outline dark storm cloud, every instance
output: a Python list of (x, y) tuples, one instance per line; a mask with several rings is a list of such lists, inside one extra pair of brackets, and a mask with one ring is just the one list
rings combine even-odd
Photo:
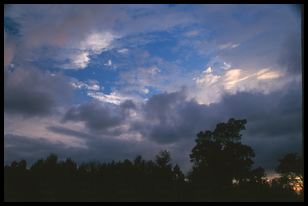
[(94, 136), (83, 132), (81, 132), (67, 128), (59, 126), (48, 126), (46, 129), (52, 132), (62, 135), (66, 135), (75, 137), (79, 138), (88, 139), (95, 138)]
[(284, 135), (273, 137), (264, 138), (264, 136), (258, 136), (256, 135), (249, 138), (244, 137), (242, 142), (250, 146), (254, 149), (256, 156), (254, 160), (256, 166), (261, 166), (269, 170), (274, 170), (278, 164), (278, 159), (282, 158), (286, 154), (292, 152), (302, 154), (303, 145), (301, 144), (303, 143), (300, 132), (292, 134)]
[[(285, 90), (267, 95), (256, 93), (241, 93), (225, 96), (221, 102), (207, 106), (199, 104), (192, 100), (186, 100), (185, 91), (155, 95), (139, 108), (131, 101), (116, 105), (93, 102), (71, 108), (64, 117), (73, 121), (84, 121), (89, 133), (83, 132), (60, 126), (51, 126), (46, 129), (59, 135), (67, 135), (83, 139), (88, 149), (74, 148), (64, 149), (63, 145), (51, 143), (44, 140), (36, 140), (14, 136), (6, 139), (5, 154), (12, 159), (23, 156), (40, 157), (51, 152), (57, 153), (62, 157), (72, 157), (78, 161), (97, 160), (106, 161), (133, 158), (139, 153), (147, 157), (153, 157), (159, 149), (167, 148), (170, 143), (177, 143), (170, 150), (175, 159), (188, 170), (189, 154), (194, 144), (197, 132), (207, 130), (213, 130), (217, 123), (226, 121), (230, 118), (246, 118), (248, 122), (242, 138), (242, 142), (252, 147), (256, 152), (255, 166), (262, 166), (267, 169), (274, 169), (277, 164), (277, 159), (289, 152), (300, 152), (301, 146), (301, 88), (298, 83)], [(133, 136), (134, 132), (143, 134), (144, 141), (126, 140), (114, 138), (118, 135)], [(130, 127), (129, 131), (120, 129), (117, 134), (111, 134), (107, 129), (122, 125), (126, 123)], [(141, 119), (135, 120), (130, 118), (124, 113), (133, 109), (141, 115)], [(96, 124), (92, 125), (95, 120)]]
[(198, 131), (208, 126), (212, 126), (211, 123), (217, 121), (217, 117), (204, 105), (200, 105), (194, 101), (186, 101), (185, 90), (180, 90), (182, 91), (171, 93), (159, 94), (151, 97), (145, 104), (142, 112), (145, 120), (133, 122), (132, 127), (136, 130), (141, 132), (144, 136), (153, 140), (159, 143), (172, 143), (177, 141), (180, 139), (193, 138)]
[(102, 131), (107, 129), (108, 128), (116, 126), (120, 124), (122, 120), (122, 118), (116, 111), (112, 112), (112, 109), (107, 107), (107, 105), (100, 104), (93, 102), (89, 102), (91, 103), (88, 103), (73, 107), (69, 109), (65, 115), (63, 120), (66, 121), (84, 121), (87, 127), (92, 130), (97, 131)]
[(178, 142), (196, 138), (196, 133), (202, 130), (213, 130), (217, 123), (226, 121), (230, 118), (247, 119), (246, 131), (243, 132), (243, 142), (251, 146), (256, 152), (255, 163), (271, 169), (277, 162), (277, 158), (288, 152), (300, 152), (302, 141), (301, 128), (302, 130), (301, 105), (301, 87), (299, 83), (294, 83), (284, 90), (272, 93), (267, 95), (259, 93), (251, 93), (241, 92), (234, 95), (228, 95), (223, 98), (221, 102), (207, 106), (198, 104), (193, 101), (186, 101), (184, 93), (178, 92), (167, 94), (162, 94), (154, 96), (145, 104), (144, 108), (145, 120), (132, 123), (132, 127), (142, 133), (146, 137), (161, 144)]
[(85, 126), (93, 132), (107, 132), (108, 129), (121, 125), (129, 113), (130, 110), (135, 110), (136, 108), (135, 104), (132, 101), (128, 100), (119, 105), (94, 101), (72, 107), (65, 113), (63, 120), (65, 122), (70, 121), (74, 121), (76, 122), (81, 121), (85, 122)]
[(301, 101), (302, 103), (301, 94), (301, 88), (299, 84), (291, 86), (283, 91), (279, 91), (266, 95), (255, 93), (239, 93), (235, 95), (229, 95), (224, 97), (222, 101), (213, 107), (230, 117), (241, 118), (245, 118), (248, 120), (247, 129), (249, 134), (263, 136), (267, 138), (275, 137), (280, 135), (293, 134), (301, 131)]
[[(248, 120), (247, 128), (246, 132), (248, 136), (258, 136), (258, 138), (274, 138), (286, 135), (290, 135), (299, 134), (301, 130), (301, 90), (299, 85), (292, 85), (287, 89), (267, 95), (259, 93), (253, 93), (241, 92), (234, 95), (226, 95), (221, 102), (209, 105), (202, 105), (193, 100), (187, 100), (184, 89), (177, 92), (160, 94), (152, 96), (146, 103), (137, 108), (133, 102), (128, 101), (119, 106), (113, 104), (109, 104), (94, 102), (84, 104), (70, 109), (66, 114), (64, 118), (65, 121), (84, 121), (87, 127), (92, 131), (100, 131), (106, 134), (106, 130), (124, 124), (128, 124), (131, 131), (140, 132), (144, 138), (148, 138), (155, 142), (162, 144), (178, 142), (182, 139), (193, 139), (199, 131), (207, 129), (213, 129), (218, 122), (226, 121), (230, 118), (244, 118)], [(135, 110), (142, 118), (135, 120), (129, 118), (129, 109)], [(118, 131), (119, 134), (126, 131)]]
[(289, 85), (289, 87), (282, 91), (275, 92), (268, 95), (248, 93), (240, 93), (233, 95), (225, 96), (221, 102), (212, 106), (212, 109), (217, 111), (217, 115), (222, 115), (226, 117), (243, 118), (247, 119), (246, 131), (243, 132), (242, 142), (250, 146), (254, 149), (256, 154), (255, 165), (260, 165), (268, 169), (273, 169), (277, 164), (277, 160), (283, 155), (289, 152), (301, 152), (302, 142), (302, 109), (301, 104), (302, 100), (300, 83), (293, 85)]
[(4, 75), (4, 107), (6, 113), (15, 114), (21, 115), (25, 117), (41, 116), (45, 116), (50, 114), (54, 112), (54, 108), (60, 104), (65, 102), (71, 94), (71, 90), (69, 84), (68, 86), (67, 80), (64, 76), (57, 74), (52, 75), (52, 74), (48, 72), (44, 72), (37, 69), (31, 68), (18, 68), (11, 70), (5, 70)]

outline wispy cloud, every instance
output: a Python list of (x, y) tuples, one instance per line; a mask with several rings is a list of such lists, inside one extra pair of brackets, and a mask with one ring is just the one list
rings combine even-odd
[(94, 80), (89, 80), (85, 82), (78, 81), (77, 79), (72, 79), (71, 84), (73, 88), (81, 89), (83, 88), (89, 90), (98, 91), (102, 88), (101, 87), (98, 81)]
[(124, 101), (127, 100), (127, 97), (125, 97), (116, 93), (117, 92), (113, 92), (109, 94), (105, 94), (101, 92), (91, 92), (91, 91), (87, 93), (90, 97), (92, 97), (97, 100), (104, 102), (106, 102), (116, 104), (118, 105)]
[(205, 70), (198, 76), (194, 78), (196, 83), (196, 87), (192, 87), (191, 97), (195, 98), (200, 103), (209, 104), (215, 102), (220, 101), (223, 95), (228, 94), (234, 94), (245, 91), (248, 92), (258, 92), (266, 94), (276, 91), (284, 87), (294, 80), (281, 71), (267, 68), (259, 70), (253, 71), (242, 69), (237, 69), (233, 68), (225, 71), (221, 74), (217, 74), (217, 73), (211, 66)]
[(221, 50), (226, 49), (232, 49), (236, 48), (241, 44), (235, 44), (230, 42), (225, 44), (219, 45), (219, 49), (223, 49)]

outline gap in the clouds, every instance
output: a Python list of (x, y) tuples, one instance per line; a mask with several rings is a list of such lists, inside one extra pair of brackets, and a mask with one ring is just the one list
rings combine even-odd
[(73, 100), (73, 103), (76, 104), (80, 104), (88, 102), (92, 100), (92, 98), (91, 97), (87, 95), (87, 91), (84, 89), (77, 89), (76, 88), (75, 93)]
[(177, 54), (173, 53), (172, 50), (172, 49), (176, 44), (178, 40), (178, 37), (172, 32), (156, 32), (154, 33), (155, 37), (153, 38), (157, 38), (157, 40), (151, 42), (145, 46), (144, 47), (150, 54), (151, 55), (157, 56), (164, 59), (164, 60), (171, 61), (175, 61), (177, 58)]
[(81, 70), (75, 71), (77, 70), (65, 70), (65, 74), (69, 76), (77, 79), (80, 81), (84, 82), (90, 80), (94, 80), (98, 81), (101, 86), (102, 86), (104, 91), (108, 93), (111, 92), (111, 89), (114, 82), (118, 80), (118, 75), (115, 75), (115, 71), (102, 69), (101, 68), (93, 67), (89, 66), (88, 68)]
[(154, 87), (148, 87), (147, 90), (148, 88), (149, 92), (143, 96), (148, 99), (149, 98), (155, 95), (160, 94), (163, 92), (159, 89)]

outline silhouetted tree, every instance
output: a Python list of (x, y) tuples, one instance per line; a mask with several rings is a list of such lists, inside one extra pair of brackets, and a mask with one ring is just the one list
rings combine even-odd
[(200, 191), (205, 190), (207, 194), (214, 193), (209, 196), (214, 197), (219, 194), (220, 199), (227, 194), (237, 185), (242, 185), (251, 181), (256, 181), (256, 177), (264, 174), (256, 174), (261, 172), (261, 170), (252, 171), (251, 167), (253, 163), (252, 159), (255, 155), (253, 149), (247, 145), (243, 145), (240, 141), (242, 136), (240, 131), (245, 129), (245, 125), (247, 122), (245, 119), (241, 120), (230, 119), (227, 123), (218, 123), (214, 131), (208, 131), (197, 133), (196, 145), (192, 150), (190, 157), (193, 164), (193, 169), (190, 174), (190, 179), (193, 185)]
[(168, 151), (164, 150), (165, 151), (159, 151), (161, 152), (157, 155), (156, 156), (156, 161), (155, 159), (157, 166), (158, 164), (158, 167), (162, 168), (166, 168), (171, 169), (171, 165), (170, 161), (171, 161), (170, 153)]
[(251, 173), (251, 177), (249, 178), (252, 183), (265, 184), (266, 182), (266, 178), (265, 178), (266, 176), (265, 171), (262, 167), (258, 167), (258, 168), (252, 170)]
[(92, 161), (78, 164), (70, 158), (59, 160), (56, 154), (51, 154), (45, 159), (39, 159), (28, 169), (26, 160), (14, 161), (9, 165), (4, 165), (4, 195), (5, 201), (227, 201), (267, 201), (303, 201), (303, 192), (299, 196), (293, 191), (290, 177), (303, 177), (303, 167), (302, 158), (294, 154), (289, 154), (282, 158), (277, 168), (282, 177), (274, 180), (270, 186), (266, 180), (264, 169), (260, 167), (252, 169), (254, 152), (249, 146), (241, 144), (241, 130), (245, 129), (246, 120), (237, 120), (231, 119), (226, 123), (218, 123), (214, 131), (199, 132), (195, 145), (190, 156), (193, 163), (193, 169), (187, 179), (177, 164), (173, 166), (170, 153), (164, 150), (155, 155), (155, 160), (145, 160), (139, 155), (133, 160), (104, 162)]
[(287, 153), (283, 158), (279, 159), (279, 164), (276, 169), (277, 172), (281, 174), (281, 177), (277, 180), (276, 184), (278, 184), (282, 187), (286, 189), (288, 189), (292, 191), (294, 190), (301, 193), (302, 197), (304, 192), (304, 187), (303, 183), (304, 179), (303, 170), (303, 161), (302, 157), (297, 154), (293, 153)]
[(303, 159), (298, 154), (292, 153), (287, 153), (283, 158), (279, 159), (279, 164), (277, 168), (276, 167), (276, 171), (282, 174), (286, 174), (293, 173), (296, 175), (301, 176), (303, 176)]
[(250, 159), (255, 156), (251, 147), (244, 145), (240, 143), (241, 136), (240, 131), (245, 129), (246, 120), (239, 120), (231, 119), (226, 123), (219, 123), (213, 132), (207, 131), (198, 133), (196, 141), (197, 145), (194, 147), (190, 156), (194, 166), (191, 177), (193, 182), (200, 183), (204, 186), (215, 187), (231, 187), (233, 179), (240, 181), (245, 181), (249, 176), (251, 167), (254, 162)]
[(185, 177), (179, 166), (176, 164), (173, 168), (173, 180), (176, 182), (180, 182), (180, 183), (184, 182)]

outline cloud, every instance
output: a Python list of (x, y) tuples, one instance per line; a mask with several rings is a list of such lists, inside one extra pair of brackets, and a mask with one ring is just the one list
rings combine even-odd
[[(93, 40), (97, 40), (99, 44), (93, 49), (99, 49), (105, 44), (100, 35), (92, 35), (87, 37), (88, 31), (92, 31), (95, 33), (105, 27), (110, 28), (115, 19), (112, 16), (112, 10), (111, 12), (112, 5), (101, 5), (97, 6), (91, 5), (13, 5), (6, 11), (6, 16), (16, 20), (20, 25), (23, 34), (27, 44), (32, 47), (36, 47), (48, 44), (61, 47), (73, 44), (82, 44), (86, 50), (93, 45)], [(105, 19), (109, 17), (102, 25), (101, 19)], [(98, 28), (95, 31), (94, 28)]]
[(131, 5), (133, 6), (128, 6), (124, 8), (126, 15), (125, 19), (121, 19), (126, 26), (121, 27), (121, 33), (128, 35), (134, 33), (145, 33), (161, 31), (166, 31), (171, 30), (178, 27), (183, 27), (188, 24), (196, 22), (196, 19), (194, 19), (194, 16), (186, 12), (186, 10), (179, 8), (170, 9), (167, 5), (150, 5), (146, 8), (140, 9), (138, 5)]
[(235, 68), (230, 68), (227, 70), (220, 72), (222, 74), (218, 74), (211, 66), (208, 69), (204, 71), (199, 75), (194, 78), (196, 85), (190, 88), (191, 91), (190, 96), (195, 99), (201, 104), (210, 104), (215, 102), (219, 102), (224, 95), (229, 94), (235, 94), (239, 92), (258, 92), (266, 94), (279, 90), (287, 86), (291, 81), (299, 81), (288, 75), (280, 70), (270, 69), (272, 68), (266, 68), (258, 70), (250, 70)]
[[(277, 51), (284, 50), (280, 44), (290, 32), (296, 30), (300, 31), (299, 15), (294, 15), (294, 9), (286, 5), (281, 5), (278, 10), (271, 5), (258, 6), (248, 5), (228, 5), (222, 6), (210, 5), (197, 7), (193, 6), (184, 9), (181, 5), (171, 8), (167, 5), (150, 5), (142, 9), (137, 5), (16, 5), (12, 5), (6, 12), (5, 17), (16, 21), (21, 34), (21, 47), (25, 47), (23, 55), (30, 55), (36, 48), (48, 46), (68, 49), (67, 54), (63, 54), (72, 64), (69, 68), (84, 68), (88, 65), (86, 56), (91, 59), (95, 55), (115, 46), (114, 41), (118, 38), (124, 40), (133, 36), (134, 38), (131, 44), (135, 46), (144, 39), (144, 35), (158, 31), (172, 32), (175, 28), (187, 31), (189, 28), (188, 34), (193, 35), (198, 31), (192, 27), (196, 25), (201, 28), (206, 25), (207, 30), (202, 32), (203, 35), (195, 39), (189, 39), (185, 46), (183, 56), (195, 55), (196, 50), (198, 55), (211, 57), (218, 55), (223, 62), (228, 62), (237, 68), (262, 68), (275, 66), (277, 58)], [(300, 35), (296, 34), (296, 41), (298, 45)], [(146, 43), (152, 38), (147, 36)], [(120, 45), (121, 49), (128, 45)], [(281, 20), (286, 25), (280, 25)], [(240, 13), (240, 17), (233, 14)], [(223, 26), (216, 23), (223, 22)], [(86, 51), (90, 55), (85, 55)]]
[(86, 127), (93, 132), (104, 133), (112, 132), (114, 128), (118, 127), (124, 122), (125, 118), (129, 117), (125, 111), (130, 108), (126, 104), (128, 103), (123, 103), (124, 106), (118, 106), (115, 104), (96, 102), (98, 101), (93, 101), (70, 108), (65, 114), (63, 120), (64, 122), (71, 121), (80, 122), (78, 121), (84, 122)]
[(62, 65), (61, 66), (66, 69), (85, 69), (87, 66), (90, 60), (89, 55), (89, 53), (84, 51), (78, 51), (80, 52), (75, 52), (68, 57), (68, 58), (70, 62)]
[[(217, 122), (224, 121), (231, 117), (240, 118), (248, 118), (250, 135), (264, 135), (264, 137), (277, 137), (288, 134), (294, 134), (300, 131), (299, 125), (301, 121), (300, 117), (301, 105), (300, 107), (301, 98), (301, 94), (298, 86), (291, 85), (290, 88), (283, 92), (279, 91), (275, 92), (270, 95), (259, 93), (254, 93), (240, 92), (234, 95), (230, 94), (223, 97), (221, 101), (217, 103), (209, 105), (200, 104), (195, 101), (187, 99), (187, 91), (183, 90), (178, 92), (169, 93), (154, 95), (146, 102), (138, 106), (131, 101), (127, 101), (119, 105), (113, 105), (113, 107), (107, 107), (100, 105), (85, 105), (78, 108), (76, 112), (69, 111), (66, 115), (75, 114), (78, 116), (72, 119), (76, 120), (82, 116), (85, 116), (84, 120), (89, 122), (102, 116), (109, 117), (108, 113), (118, 114), (116, 120), (122, 119), (122, 121), (109, 121), (115, 123), (110, 127), (116, 127), (124, 124), (128, 125), (131, 131), (140, 132), (144, 138), (148, 138), (159, 143), (171, 143), (179, 141), (182, 139), (188, 139), (195, 138), (195, 133), (206, 128), (212, 128)], [(92, 128), (98, 131), (100, 127), (105, 128), (104, 124), (105, 120), (101, 120), (97, 128)], [(285, 118), (281, 118), (282, 114)], [(129, 113), (122, 113), (126, 111)], [(86, 126), (91, 127), (90, 124)]]
[(193, 37), (198, 35), (199, 33), (199, 31), (197, 30), (193, 30), (191, 31), (185, 32), (184, 35), (186, 37)]
[(5, 31), (4, 34), (4, 68), (5, 68), (9, 65), (10, 65), (13, 59), (15, 51), (15, 46), (13, 41), (9, 39), (8, 34), (7, 35)]
[[(53, 152), (55, 153), (62, 154), (67, 148), (60, 143), (54, 143), (42, 138), (35, 139), (30, 137), (11, 134), (8, 134), (4, 135), (4, 161), (5, 163), (9, 163), (15, 160), (27, 159), (26, 160), (31, 163), (32, 163), (38, 159), (48, 155)], [(81, 149), (79, 148), (78, 152)], [(75, 150), (73, 149), (68, 149), (71, 150)]]
[(222, 117), (246, 118), (248, 122), (247, 125), (247, 129), (243, 137), (243, 142), (251, 146), (256, 151), (256, 163), (268, 169), (273, 169), (277, 164), (277, 159), (289, 152), (301, 152), (302, 142), (303, 137), (301, 133), (302, 129), (302, 108), (301, 104), (302, 100), (300, 84), (294, 84), (283, 90), (277, 91), (267, 95), (258, 93), (251, 93), (243, 92), (232, 95), (225, 96), (221, 102), (217, 104), (212, 109), (219, 111)]
[(107, 63), (103, 64), (106, 66), (112, 66), (112, 60), (110, 58)]
[[(63, 125), (46, 126), (47, 130), (59, 136), (70, 136), (80, 138), (84, 140), (88, 149), (73, 153), (71, 149), (59, 151), (62, 156), (73, 155), (77, 160), (84, 159), (95, 159), (108, 160), (132, 157), (138, 153), (149, 157), (162, 148), (166, 148), (171, 151), (176, 161), (188, 169), (190, 164), (188, 156), (194, 144), (194, 140), (198, 131), (210, 130), (214, 129), (217, 123), (226, 121), (230, 118), (244, 118), (248, 119), (247, 130), (243, 132), (243, 142), (253, 147), (256, 153), (255, 161), (257, 165), (263, 166), (267, 169), (273, 169), (279, 156), (290, 151), (299, 151), (301, 143), (301, 95), (300, 84), (293, 82), (287, 89), (274, 92), (270, 94), (241, 92), (225, 95), (219, 102), (208, 105), (201, 104), (187, 97), (187, 90), (183, 89), (177, 92), (158, 94), (149, 98), (147, 102), (137, 104), (132, 101), (126, 101), (119, 105), (98, 102), (94, 101), (69, 108), (64, 117)], [(85, 128), (72, 129), (68, 122), (79, 123), (84, 123)], [(46, 149), (46, 153), (51, 150)]]
[[(114, 41), (120, 38), (135, 35), (157, 31), (161, 31), (179, 26), (185, 25), (193, 21), (193, 18), (185, 12), (181, 11), (174, 11), (165, 6), (160, 6), (160, 9), (169, 12), (163, 12), (159, 11), (157, 6), (153, 6), (144, 11), (143, 15), (135, 15), (139, 10), (137, 5), (132, 7), (120, 5), (13, 5), (6, 9), (5, 17), (13, 20), (18, 26), (20, 33), (19, 42), (19, 61), (29, 57), (32, 53), (36, 53), (36, 58), (38, 61), (40, 54), (36, 51), (42, 48), (49, 49), (57, 49), (61, 52), (61, 57), (54, 58), (52, 55), (48, 58), (58, 62), (58, 66), (68, 69), (85, 69), (94, 55), (98, 55), (107, 50), (113, 48)], [(122, 53), (127, 53), (126, 48), (118, 50)], [(8, 48), (6, 54), (8, 60), (10, 55), (10, 51)], [(63, 64), (62, 61), (69, 61)], [(138, 37), (137, 42), (141, 39)]]
[(295, 32), (288, 34), (290, 35), (285, 38), (285, 42), (284, 42), (280, 51), (280, 55), (278, 57), (278, 61), (279, 65), (289, 73), (292, 75), (298, 75), (301, 73), (302, 69), (302, 63), (301, 58), (302, 60), (301, 45), (302, 47), (299, 31), (293, 31)]
[(141, 67), (135, 70), (131, 70), (123, 72), (120, 73), (120, 78), (119, 85), (124, 87), (120, 91), (126, 92), (139, 93), (143, 94), (144, 93), (148, 93), (148, 88), (146, 87), (155, 87), (160, 85), (159, 83), (162, 77), (162, 76), (158, 74), (162, 71), (156, 66), (151, 66), (149, 67)]
[[(269, 168), (273, 169), (279, 155), (292, 151), (298, 151), (302, 142), (301, 129), (301, 96), (300, 83), (289, 84), (289, 88), (283, 91), (277, 91), (271, 94), (254, 93), (240, 92), (234, 95), (230, 94), (223, 97), (221, 101), (217, 103), (209, 105), (201, 105), (193, 101), (185, 99), (184, 93), (178, 93), (162, 94), (154, 96), (145, 104), (143, 118), (139, 121), (133, 123), (133, 128), (140, 131), (145, 137), (162, 144), (167, 144), (184, 141), (193, 140), (197, 131), (208, 129), (213, 129), (218, 122), (227, 121), (230, 117), (239, 118), (245, 118), (248, 120), (247, 129), (243, 138), (243, 142), (252, 146), (257, 152), (256, 163)], [(276, 151), (275, 154), (271, 155), (272, 150)], [(271, 144), (271, 142), (276, 142), (275, 144)], [(262, 144), (268, 144), (263, 147)], [(268, 154), (266, 157), (262, 154)], [(281, 143), (278, 143), (280, 139)]]
[(231, 64), (229, 64), (225, 62), (223, 62), (223, 64), (222, 69), (227, 70), (231, 68), (232, 67)]
[(209, 119), (214, 122), (218, 119), (209, 111), (205, 105), (200, 105), (196, 102), (191, 100), (187, 101), (186, 98), (185, 90), (177, 92), (160, 94), (152, 96), (144, 105), (141, 112), (141, 119), (134, 122), (132, 122), (132, 128), (142, 133), (145, 137), (149, 138), (153, 141), (163, 144), (169, 144), (185, 139), (191, 139), (195, 137), (196, 132), (200, 130), (206, 126)]
[(108, 32), (104, 33), (93, 33), (89, 35), (88, 35), (86, 39), (80, 43), (80, 49), (83, 50), (87, 50), (94, 53), (95, 54), (99, 54), (104, 50), (109, 47), (111, 43), (116, 37), (112, 34)]
[[(6, 28), (11, 27), (12, 32), (6, 29), (4, 35), (5, 80), (5, 127), (11, 139), (5, 141), (16, 146), (6, 146), (7, 155), (22, 157), (23, 153), (29, 158), (31, 154), (39, 156), (53, 150), (59, 152), (63, 156), (70, 154), (79, 159), (103, 158), (112, 159), (131, 157), (139, 152), (143, 154), (152, 154), (159, 148), (166, 147), (174, 153), (177, 160), (189, 162), (188, 155), (194, 144), (195, 134), (201, 130), (212, 129), (218, 122), (226, 121), (231, 117), (249, 119), (244, 141), (251, 144), (256, 150), (258, 163), (263, 163), (269, 167), (274, 164), (277, 153), (298, 150), (300, 143), (301, 108), (300, 43), (300, 20), (288, 6), (277, 6), (227, 5), (186, 6), (150, 5), (10, 5), (5, 12), (5, 17), (17, 23), (14, 28), (6, 23)], [(48, 70), (63, 68), (77, 70), (82, 70), (95, 65), (117, 66), (122, 62), (120, 71), (98, 70), (96, 78), (100, 78), (99, 73), (114, 72), (119, 76), (116, 83), (109, 85), (109, 77), (103, 75), (99, 82), (93, 80), (83, 81), (69, 79), (58, 73), (52, 73), (34, 69), (20, 68), (20, 65), (33, 64), (41, 65)], [(85, 94), (91, 97), (93, 101), (69, 107), (67, 99), (72, 88), (86, 90)], [(87, 75), (93, 71), (62, 71), (66, 74)], [(163, 44), (168, 46), (178, 45), (166, 51), (166, 55), (156, 48)], [(100, 81), (111, 87), (111, 93), (101, 92)], [(63, 121), (52, 119), (55, 115), (63, 115)], [(33, 117), (25, 122), (23, 117)], [(82, 143), (87, 147), (77, 149)], [(198, 70), (205, 65), (206, 71)], [(8, 67), (13, 62), (16, 68)], [(64, 146), (71, 146), (65, 152)], [(41, 141), (40, 136), (49, 141)]]
[(116, 92), (111, 92), (110, 94), (106, 94), (102, 92), (98, 92), (90, 91), (86, 93), (88, 94), (87, 95), (99, 101), (104, 102), (110, 103), (118, 105), (125, 101), (129, 99), (129, 97), (126, 97)]
[(212, 69), (213, 68), (209, 67), (203, 72), (206, 73), (212, 73)]
[(252, 93), (242, 92), (235, 95), (226, 95), (221, 102), (216, 105), (227, 115), (239, 118), (247, 118), (249, 124), (248, 127), (250, 132), (249, 134), (262, 136), (264, 134), (264, 138), (297, 133), (300, 133), (301, 129), (301, 92), (299, 84), (294, 84), (284, 91), (278, 91), (274, 92), (269, 95), (266, 95), (258, 93)]
[[(54, 143), (44, 139), (34, 139), (30, 137), (9, 134), (5, 135), (4, 158), (5, 165), (15, 160), (26, 159), (30, 165), (41, 158), (46, 158), (51, 153), (57, 154), (60, 160), (70, 157), (80, 164), (84, 162), (95, 161), (109, 162), (114, 161), (128, 159), (133, 160), (136, 156), (141, 154), (145, 159), (154, 159), (154, 157), (162, 148), (158, 145), (147, 142), (141, 142), (134, 140), (123, 140), (108, 138), (100, 138), (96, 136), (87, 139), (86, 143), (86, 148), (64, 147), (59, 143)], [(65, 129), (61, 128), (54, 128), (58, 135), (61, 135)], [(63, 133), (80, 133), (77, 131), (72, 131)], [(81, 133), (81, 138), (87, 137), (82, 135)]]
[[(92, 56), (94, 55), (98, 55), (105, 51), (106, 51), (112, 47), (112, 43), (114, 39), (119, 38), (109, 32), (103, 32), (97, 33), (99, 32), (96, 33), (91, 33), (87, 35), (85, 40), (83, 40), (77, 45), (70, 46), (66, 51), (67, 52), (62, 52), (62, 57), (59, 57), (59, 60), (63, 59), (68, 61), (68, 63), (60, 64), (60, 66), (66, 69), (75, 69), (77, 70), (86, 68), (90, 62)], [(109, 60), (107, 65), (111, 67), (112, 63), (111, 60)]]
[[(19, 61), (30, 56), (33, 52), (36, 53), (36, 59), (40, 59), (40, 55), (36, 51), (42, 48), (62, 50), (61, 55), (56, 58), (50, 56), (48, 58), (58, 62), (58, 66), (62, 66), (67, 69), (83, 69), (87, 67), (92, 55), (97, 55), (109, 48), (113, 41), (118, 36), (111, 32), (111, 28), (113, 23), (109, 24), (108, 22), (113, 22), (114, 19), (109, 11), (112, 6), (107, 5), (95, 7), (88, 5), (83, 6), (79, 5), (12, 5), (6, 12), (6, 17), (16, 21), (20, 32), (19, 41)], [(100, 19), (109, 19), (101, 24)], [(63, 64), (62, 61), (69, 61)]]
[(74, 137), (86, 139), (92, 139), (96, 138), (96, 137), (87, 133), (81, 132), (75, 130), (60, 126), (48, 126), (46, 129), (52, 132), (62, 135), (72, 136)]
[[(259, 68), (274, 68), (278, 70), (285, 71), (284, 66), (278, 61), (283, 61), (290, 58), (296, 58), (300, 61), (292, 61), (300, 64), (301, 24), (300, 13), (288, 5), (281, 5), (278, 9), (272, 5), (206, 5), (195, 8), (194, 13), (201, 27), (206, 29), (200, 36), (193, 38), (178, 40), (176, 51), (183, 60), (188, 56), (188, 60), (197, 56), (203, 59), (205, 58), (209, 60), (207, 66), (211, 66), (217, 69), (224, 66), (224, 62), (231, 64), (233, 68), (245, 68), (245, 70), (255, 70)], [(281, 53), (288, 53), (289, 47), (293, 56)], [(282, 57), (285, 55), (289, 56), (289, 58)], [(283, 21), (284, 25), (279, 23)], [(224, 22), (221, 24), (216, 22)]]
[(116, 51), (122, 54), (124, 54), (128, 53), (129, 50), (126, 48), (121, 49), (118, 50)]
[(4, 92), (4, 108), (6, 113), (9, 113), (19, 115), (26, 117), (40, 116), (44, 116), (52, 114), (55, 110), (58, 105), (66, 103), (65, 100), (69, 100), (70, 96), (72, 95), (71, 88), (67, 82), (66, 78), (60, 74), (52, 74), (48, 72), (44, 72), (30, 67), (28, 68), (17, 68), (13, 70), (5, 71)]
[(96, 80), (88, 80), (85, 82), (80, 81), (76, 79), (71, 79), (73, 80), (69, 83), (71, 84), (73, 88), (80, 89), (84, 89), (82, 88), (92, 91), (98, 91), (102, 88), (101, 87), (98, 81)]
[(224, 49), (233, 49), (239, 46), (241, 44), (235, 44), (230, 42), (225, 44), (219, 45), (219, 49), (223, 50)]

